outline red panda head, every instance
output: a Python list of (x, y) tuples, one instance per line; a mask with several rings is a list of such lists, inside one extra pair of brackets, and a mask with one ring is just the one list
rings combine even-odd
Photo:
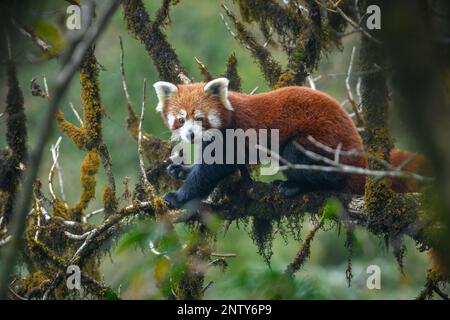
[(208, 84), (200, 83), (181, 85), (175, 85), (171, 83), (160, 81), (155, 83), (154, 87), (159, 100), (156, 110), (161, 113), (163, 119), (166, 125), (172, 132), (172, 139), (175, 140), (180, 138), (188, 142), (196, 142), (209, 139), (204, 132), (209, 129), (222, 129), (228, 127), (230, 124), (233, 108), (228, 98), (228, 86), (229, 80), (225, 78), (219, 78), (206, 83)]

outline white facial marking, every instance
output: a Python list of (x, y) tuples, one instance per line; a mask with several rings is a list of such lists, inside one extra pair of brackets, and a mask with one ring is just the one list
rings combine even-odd
[(158, 99), (158, 104), (156, 108), (156, 112), (161, 112), (163, 109), (165, 101), (170, 98), (171, 95), (178, 91), (178, 88), (173, 84), (168, 82), (160, 81), (158, 82), (157, 82), (153, 85), (155, 89)]
[(219, 116), (216, 112), (211, 111), (211, 112), (208, 113), (208, 120), (211, 126), (211, 127), (216, 128), (220, 128), (221, 126), (221, 120)]
[(170, 129), (172, 129), (175, 121), (176, 119), (176, 118), (173, 113), (169, 113), (167, 116), (167, 118), (168, 124)]
[(230, 102), (228, 96), (228, 90), (229, 80), (226, 78), (219, 78), (211, 81), (207, 83), (204, 87), (204, 91), (212, 95), (218, 96), (220, 99), (225, 108), (231, 111), (234, 111), (233, 107)]
[(195, 110), (194, 113), (194, 117), (197, 118), (203, 118), (204, 116), (204, 112), (201, 110)]
[[(201, 122), (190, 119), (191, 120), (186, 120), (186, 121), (183, 126), (179, 129), (179, 136), (184, 140), (189, 143), (201, 141), (202, 137), (202, 127)], [(192, 134), (194, 139), (192, 141)]]
[(180, 139), (180, 136), (178, 128), (177, 130), (172, 131), (171, 140), (172, 141), (176, 141)]

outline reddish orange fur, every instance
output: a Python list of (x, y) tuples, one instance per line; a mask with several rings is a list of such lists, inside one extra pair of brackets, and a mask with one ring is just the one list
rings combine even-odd
[[(311, 136), (322, 143), (334, 149), (341, 143), (343, 151), (352, 149), (363, 150), (363, 142), (353, 122), (345, 110), (335, 100), (324, 93), (305, 87), (285, 87), (266, 93), (250, 95), (230, 91), (228, 97), (235, 112), (228, 111), (222, 104), (219, 97), (208, 94), (204, 90), (204, 82), (186, 85), (178, 85), (178, 91), (164, 105), (162, 115), (167, 124), (167, 114), (181, 108), (187, 110), (188, 118), (193, 117), (194, 109), (200, 109), (206, 112), (213, 110), (219, 114), (222, 121), (222, 128), (261, 129), (279, 129), (281, 146), (290, 139), (294, 139), (300, 144), (313, 151), (320, 151), (310, 143), (307, 137)], [(430, 175), (430, 170), (426, 170), (425, 159), (421, 156), (398, 150), (393, 150), (391, 154), (391, 162), (395, 167), (413, 156), (415, 158), (405, 166), (404, 170)], [(360, 194), (364, 192), (365, 177), (361, 175), (347, 175), (344, 191)], [(393, 189), (398, 192), (414, 191), (418, 188), (413, 181), (399, 180), (393, 180)], [(341, 157), (340, 162), (361, 167), (366, 167), (366, 157)], [(206, 130), (211, 126), (206, 121), (203, 125)], [(180, 125), (175, 122), (174, 130)]]

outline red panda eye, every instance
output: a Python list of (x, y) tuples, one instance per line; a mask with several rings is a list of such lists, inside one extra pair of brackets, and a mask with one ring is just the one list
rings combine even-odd
[(205, 119), (202, 117), (199, 117), (195, 118), (195, 121), (202, 121)]
[(181, 125), (184, 124), (185, 120), (184, 118), (179, 118), (178, 120)]

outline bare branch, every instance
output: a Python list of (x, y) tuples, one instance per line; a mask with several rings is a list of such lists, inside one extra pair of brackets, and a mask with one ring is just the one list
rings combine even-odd
[(256, 92), (259, 88), (259, 86), (257, 86), (248, 94), (251, 95), (252, 95), (256, 93)]
[(0, 247), (6, 244), (11, 240), (12, 237), (13, 236), (9, 235), (3, 239), (0, 240)]
[(279, 171), (285, 171), (290, 169), (329, 172), (336, 172), (361, 175), (372, 176), (378, 179), (386, 177), (393, 178), (404, 178), (413, 179), (421, 182), (430, 183), (434, 181), (434, 178), (423, 176), (410, 172), (395, 170), (387, 171), (389, 170), (373, 170), (335, 162), (335, 161), (316, 153), (306, 149), (301, 145), (295, 142), (295, 145), (300, 151), (313, 160), (326, 163), (326, 165), (295, 164), (288, 161), (279, 155), (273, 152), (271, 152), (266, 148), (260, 145), (256, 145), (257, 148), (263, 151), (271, 154), (274, 159), (284, 164), (285, 165), (279, 167)]
[(58, 160), (59, 154), (59, 145), (61, 141), (62, 137), (60, 136), (57, 140), (54, 146), (53, 144), (50, 149), (53, 160), (53, 163), (50, 169), (48, 176), (48, 183), (49, 191), (53, 200), (56, 201), (57, 199), (53, 189), (53, 181), (55, 167), (58, 170), (60, 179), (60, 187), (63, 199), (64, 199), (64, 194), (62, 182), (61, 172), (59, 168)]
[(82, 217), (82, 221), (83, 223), (87, 223), (90, 218), (95, 215), (101, 213), (105, 211), (105, 208), (102, 208), (98, 209), (89, 213), (90, 214), (85, 215)]
[(316, 90), (316, 87), (314, 79), (310, 76), (308, 76), (307, 79), (309, 83), (311, 89)]
[(72, 111), (79, 122), (82, 127), (83, 125), (83, 121), (80, 116), (73, 104), (72, 102), (69, 102), (69, 105)]
[(122, 39), (123, 38), (119, 37), (120, 47), (121, 51), (120, 56), (120, 67), (122, 83), (123, 91), (124, 91), (128, 106), (130, 107), (133, 105), (132, 104), (128, 89), (126, 82), (125, 72), (124, 63), (124, 49)]
[(11, 20), (14, 26), (24, 35), (32, 40), (42, 51), (46, 53), (47, 52), (52, 48), (52, 46), (48, 44), (42, 39), (35, 34), (33, 30), (27, 27), (13, 18)]
[(144, 161), (144, 153), (142, 145), (143, 127), (144, 114), (145, 110), (146, 90), (146, 80), (144, 77), (143, 84), (142, 103), (141, 112), (138, 130), (138, 146), (139, 164), (141, 172), (142, 177), (141, 178), (142, 180), (145, 184), (149, 184), (146, 173)]
[(69, 83), (79, 66), (85, 54), (103, 31), (119, 4), (119, 0), (111, 0), (106, 3), (104, 11), (100, 14), (95, 24), (90, 26), (76, 44), (68, 46), (67, 58), (66, 62), (56, 77), (56, 83), (55, 94), (50, 100), (50, 104), (42, 126), (40, 126), (42, 129), (37, 138), (36, 149), (32, 155), (28, 170), (26, 172), (23, 185), (14, 209), (13, 220), (11, 224), (11, 233), (13, 236), (11, 245), (7, 246), (3, 255), (2, 268), (0, 275), (0, 299), (4, 299), (8, 290), (9, 278), (16, 259), (16, 251), (20, 244), (22, 234), (25, 228), (25, 222), (33, 191), (33, 184), (36, 178), (41, 161), (44, 148), (50, 136), (55, 113), (62, 97), (67, 88)]
[(348, 100), (356, 117), (358, 127), (363, 127), (364, 125), (364, 121), (363, 117), (359, 111), (358, 107), (355, 102), (350, 84), (350, 77), (351, 77), (354, 58), (355, 52), (355, 45), (352, 49), (352, 51), (350, 61), (345, 82), (347, 91), (347, 94)]

